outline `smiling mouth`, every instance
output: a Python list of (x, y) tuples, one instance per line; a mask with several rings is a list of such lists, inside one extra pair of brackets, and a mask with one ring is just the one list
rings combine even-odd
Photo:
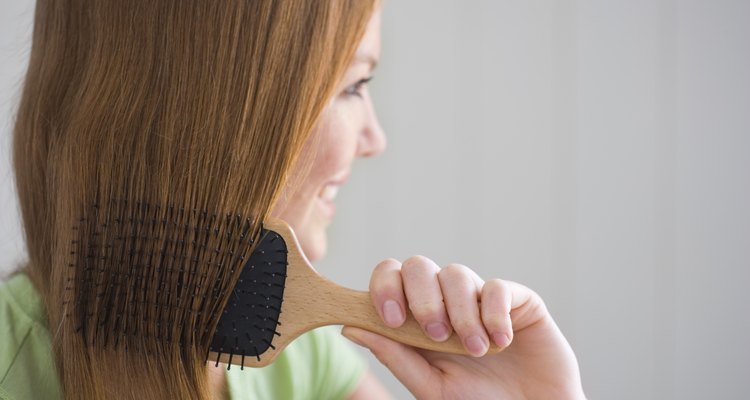
[(340, 175), (338, 179), (327, 182), (319, 191), (318, 196), (319, 204), (326, 215), (331, 219), (335, 215), (336, 207), (334, 201), (338, 193), (341, 186), (347, 181), (349, 173), (348, 171), (338, 175)]
[(336, 208), (334, 201), (339, 189), (339, 185), (331, 184), (327, 184), (320, 192), (318, 196), (318, 204), (320, 208), (329, 220), (333, 218), (335, 214)]
[(345, 170), (336, 175), (334, 178), (325, 183), (325, 184), (321, 189), (318, 195), (323, 201), (333, 202), (339, 191), (340, 187), (346, 183), (349, 177), (350, 172), (347, 170)]
[(319, 197), (323, 200), (329, 202), (333, 202), (337, 196), (340, 186), (341, 185), (329, 183), (324, 186), (319, 193)]

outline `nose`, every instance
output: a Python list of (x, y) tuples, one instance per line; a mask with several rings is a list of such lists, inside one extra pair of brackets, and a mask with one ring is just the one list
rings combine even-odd
[(368, 95), (368, 102), (367, 113), (364, 126), (359, 137), (357, 155), (361, 157), (371, 157), (382, 153), (386, 147), (386, 136), (379, 122), (375, 112), (374, 106)]

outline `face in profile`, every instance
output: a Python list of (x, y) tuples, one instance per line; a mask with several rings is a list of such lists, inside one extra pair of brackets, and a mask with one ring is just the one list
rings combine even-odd
[(380, 11), (376, 10), (368, 24), (363, 37), (348, 68), (304, 146), (298, 163), (293, 167), (291, 181), (296, 187), (286, 187), (271, 215), (285, 220), (293, 228), (307, 258), (312, 261), (320, 259), (325, 253), (327, 248), (326, 229), (335, 216), (335, 198), (341, 186), (345, 184), (350, 174), (352, 164), (356, 158), (374, 156), (384, 151), (386, 139), (377, 119), (367, 86), (380, 55)]

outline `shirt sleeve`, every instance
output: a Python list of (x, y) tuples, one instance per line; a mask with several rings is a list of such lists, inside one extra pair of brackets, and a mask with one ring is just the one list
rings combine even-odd
[(44, 318), (41, 301), (27, 276), (23, 274), (16, 274), (6, 282), (0, 284), (0, 400), (27, 399), (60, 399), (61, 395), (52, 351), (51, 340)]

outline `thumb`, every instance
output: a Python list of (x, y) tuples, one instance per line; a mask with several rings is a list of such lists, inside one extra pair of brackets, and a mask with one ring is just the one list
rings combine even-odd
[(438, 372), (430, 365), (428, 361), (413, 348), (368, 331), (346, 325), (342, 330), (342, 335), (358, 345), (368, 348), (382, 364), (386, 366), (403, 385), (417, 398), (425, 398), (429, 399), (436, 398), (440, 388)]

